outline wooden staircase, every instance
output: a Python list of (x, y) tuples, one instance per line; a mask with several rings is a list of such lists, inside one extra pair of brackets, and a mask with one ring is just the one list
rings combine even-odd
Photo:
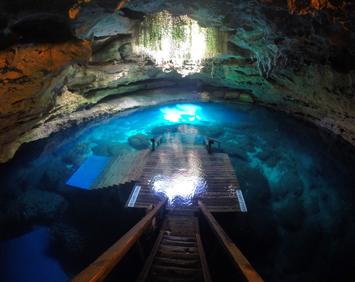
[[(107, 277), (140, 239), (146, 230), (155, 225), (155, 219), (162, 216), (166, 219), (160, 229), (159, 234), (140, 274), (137, 281), (172, 282), (178, 282), (201, 281), (210, 282), (211, 279), (203, 246), (201, 239), (197, 218), (194, 212), (182, 210), (166, 210), (167, 200), (164, 200), (147, 213), (147, 215), (143, 218), (123, 236), (87, 267), (70, 281), (75, 282), (99, 282), (104, 281)], [(241, 281), (256, 282), (262, 282), (264, 281), (252, 266), (236, 245), (235, 245), (203, 203), (199, 201), (200, 212), (199, 217), (203, 216), (207, 221), (213, 232), (238, 271)], [(230, 281), (236, 281), (233, 277)]]
[(110, 163), (102, 174), (102, 175), (93, 185), (92, 189), (100, 189), (105, 188), (123, 183), (135, 181), (139, 178), (142, 173), (143, 167), (150, 152), (151, 151), (147, 149), (139, 152), (126, 152), (118, 154), (112, 159)]
[[(223, 249), (224, 253), (238, 272), (237, 276), (240, 280), (231, 277), (230, 281), (264, 282), (264, 281), (217, 221), (212, 212), (247, 212), (241, 191), (228, 155), (220, 153), (211, 154), (211, 140), (208, 141), (208, 152), (201, 148), (168, 144), (155, 151), (155, 147), (162, 141), (152, 139), (153, 147), (152, 152), (145, 151), (133, 158), (127, 158), (126, 165), (136, 163), (138, 167), (133, 174), (124, 169), (125, 173), (114, 171), (118, 164), (113, 164), (103, 180), (98, 187), (114, 185), (123, 179), (127, 181), (137, 178), (137, 183), (132, 190), (130, 199), (135, 195), (133, 204), (128, 206), (143, 208), (147, 208), (145, 216), (124, 235), (81, 272), (70, 281), (75, 282), (100, 282), (105, 280), (125, 257), (131, 255), (130, 250), (135, 246), (142, 250), (140, 241), (146, 232), (155, 230), (159, 233), (148, 256), (144, 257), (143, 252), (139, 252), (145, 260), (137, 281), (164, 282), (181, 282), (198, 281), (211, 282), (211, 278), (201, 238), (198, 219), (204, 220), (213, 234), (213, 237)], [(167, 198), (155, 195), (152, 185), (155, 176), (162, 173), (166, 176), (170, 176), (180, 168), (186, 168), (188, 164), (198, 162), (197, 166), (204, 178), (206, 185), (206, 189), (198, 195), (191, 206), (181, 206), (177, 208), (170, 205)], [(204, 240), (206, 248), (212, 247)], [(218, 277), (214, 277), (214, 281), (220, 281)], [(138, 273), (132, 273), (133, 279)], [(165, 185), (170, 185), (168, 179)]]
[(182, 210), (173, 210), (169, 211), (163, 225), (158, 237), (142, 271), (137, 281), (166, 282), (201, 281), (211, 281), (204, 251), (200, 238), (197, 218), (193, 212)]

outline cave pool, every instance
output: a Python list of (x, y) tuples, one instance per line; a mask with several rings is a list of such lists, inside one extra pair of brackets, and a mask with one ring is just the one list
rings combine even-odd
[[(31, 281), (13, 271), (14, 263), (19, 271), (28, 269), (28, 260), (33, 260), (36, 281), (66, 281), (75, 274), (136, 222), (140, 215), (124, 211), (122, 207), (115, 208), (114, 200), (108, 196), (99, 199), (85, 194), (86, 190), (76, 186), (84, 185), (88, 190), (98, 176), (94, 176), (90, 183), (81, 184), (81, 178), (73, 180), (76, 185), (66, 185), (71, 178), (86, 161), (99, 156), (93, 170), (104, 169), (107, 160), (119, 154), (134, 154), (140, 151), (128, 143), (128, 139), (143, 134), (150, 138), (165, 131), (170, 133), (180, 126), (187, 126), (196, 135), (208, 135), (221, 141), (223, 150), (229, 154), (243, 193), (248, 210), (245, 223), (241, 226), (230, 222), (222, 224), (266, 281), (355, 281), (355, 247), (355, 153), (352, 147), (335, 136), (308, 123), (262, 107), (246, 104), (186, 102), (176, 104), (169, 104), (125, 112), (113, 117), (93, 122), (55, 134), (48, 138), (22, 146), (12, 161), (0, 166), (0, 239), (0, 260), (0, 271), (7, 282)], [(91, 242), (106, 241), (107, 245), (98, 245), (88, 251)], [(118, 228), (107, 228), (111, 221), (116, 221)], [(179, 195), (179, 191), (173, 191), (174, 196)], [(54, 276), (48, 280), (48, 273)]]

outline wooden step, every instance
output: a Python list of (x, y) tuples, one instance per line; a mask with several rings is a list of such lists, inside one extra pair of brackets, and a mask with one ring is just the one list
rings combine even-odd
[(184, 247), (196, 247), (196, 242), (186, 241), (178, 241), (166, 239), (163, 239), (161, 243), (163, 245), (179, 246)]
[(175, 241), (183, 241), (194, 242), (195, 240), (195, 238), (193, 237), (186, 237), (178, 236), (164, 235), (164, 237), (162, 238)]
[(160, 275), (152, 274), (151, 278), (150, 276), (150, 281), (155, 282), (196, 282), (196, 279), (192, 278), (188, 278), (186, 277), (182, 278), (178, 278), (172, 277), (168, 275)]
[(155, 264), (170, 266), (188, 267), (195, 268), (200, 266), (200, 261), (198, 258), (194, 259), (178, 259), (163, 257), (156, 257), (154, 261)]
[(156, 274), (167, 274), (173, 277), (180, 278), (185, 277), (192, 278), (196, 278), (202, 275), (200, 268), (188, 268), (184, 267), (168, 266), (153, 264), (151, 272), (153, 275)]
[(177, 246), (165, 245), (161, 244), (159, 250), (176, 253), (180, 253), (191, 254), (197, 253), (197, 248), (195, 247), (193, 247)]
[(198, 221), (193, 211), (181, 209), (177, 209), (169, 211), (158, 237), (142, 271), (139, 277), (138, 281), (163, 281), (172, 282), (201, 281), (210, 282), (210, 279), (204, 279), (209, 276), (205, 255), (199, 237)]
[(157, 253), (158, 256), (170, 258), (175, 259), (188, 259), (186, 260), (193, 259), (198, 259), (199, 257), (200, 256), (196, 253), (186, 253), (172, 252), (168, 250), (159, 250)]

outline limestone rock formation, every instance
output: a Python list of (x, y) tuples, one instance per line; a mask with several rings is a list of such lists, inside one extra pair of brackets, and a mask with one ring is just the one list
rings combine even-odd
[(20, 195), (13, 204), (9, 207), (8, 212), (10, 218), (14, 218), (18, 221), (40, 223), (46, 221), (50, 221), (64, 213), (64, 212), (67, 207), (68, 203), (63, 197), (58, 194), (50, 192), (33, 190), (34, 191), (28, 191)]
[(129, 137), (128, 142), (132, 147), (138, 150), (146, 149), (149, 148), (150, 144), (150, 142), (149, 137), (143, 134), (139, 134)]
[(66, 77), (62, 71), (68, 65), (80, 62), (85, 62), (90, 58), (91, 52), (90, 43), (85, 41), (75, 41), (63, 43), (15, 46), (0, 52), (0, 70), (1, 74), (0, 83), (0, 131), (6, 134), (0, 134), (0, 142), (5, 158), (11, 157), (18, 146), (14, 145), (20, 136), (27, 132), (30, 128), (35, 126), (48, 113), (54, 104), (56, 95), (61, 92), (61, 88), (65, 83)]
[[(34, 0), (4, 0), (0, 5), (2, 15), (0, 23), (0, 86), (0, 161), (4, 162), (11, 158), (22, 143), (41, 138), (55, 131), (61, 126), (70, 126), (83, 121), (81, 112), (118, 95), (126, 95), (135, 91), (176, 85), (178, 81), (197, 81), (204, 85), (223, 87), (223, 98), (255, 102), (284, 111), (310, 121), (339, 135), (355, 145), (355, 104), (354, 97), (355, 61), (354, 2), (344, 0), (257, 0), (247, 1), (189, 0), (175, 1), (169, 0), (125, 1), (123, 11), (117, 11), (118, 1), (78, 1), (70, 0), (55, 2), (44, 0), (39, 4)], [(151, 59), (134, 54), (137, 28), (144, 14), (148, 15), (165, 10), (175, 15), (187, 15), (198, 22), (201, 26), (217, 28), (228, 33), (228, 51), (224, 54), (205, 60), (202, 71), (183, 78), (174, 70), (167, 72), (155, 66)], [(52, 36), (55, 29), (57, 36)]]

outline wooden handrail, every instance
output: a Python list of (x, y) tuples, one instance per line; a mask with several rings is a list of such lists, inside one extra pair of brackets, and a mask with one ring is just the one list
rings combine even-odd
[(152, 138), (150, 140), (152, 144), (152, 151), (155, 151), (156, 147), (157, 147), (161, 144), (162, 136), (161, 134), (160, 136)]
[(216, 143), (218, 144), (218, 149), (221, 149), (221, 144), (222, 142), (216, 139), (208, 137), (204, 137), (204, 143), (209, 154), (213, 153), (212, 152), (212, 145)]
[(214, 138), (208, 137), (206, 137), (206, 139), (211, 140), (214, 142), (219, 144), (219, 145), (223, 142), (219, 140)]
[(131, 248), (139, 239), (151, 223), (153, 219), (161, 209), (165, 206), (167, 199), (161, 202), (143, 218), (122, 237), (113, 245), (108, 249), (92, 263), (75, 277), (70, 281), (75, 282), (92, 282), (103, 281), (113, 269), (121, 260), (127, 253)]
[(224, 248), (231, 257), (234, 263), (237, 268), (242, 274), (245, 281), (252, 282), (260, 282), (265, 281), (261, 277), (255, 270), (246, 258), (239, 249), (233, 242), (216, 220), (214, 216), (209, 212), (204, 204), (200, 201), (198, 201), (199, 206), (209, 225), (220, 242)]

